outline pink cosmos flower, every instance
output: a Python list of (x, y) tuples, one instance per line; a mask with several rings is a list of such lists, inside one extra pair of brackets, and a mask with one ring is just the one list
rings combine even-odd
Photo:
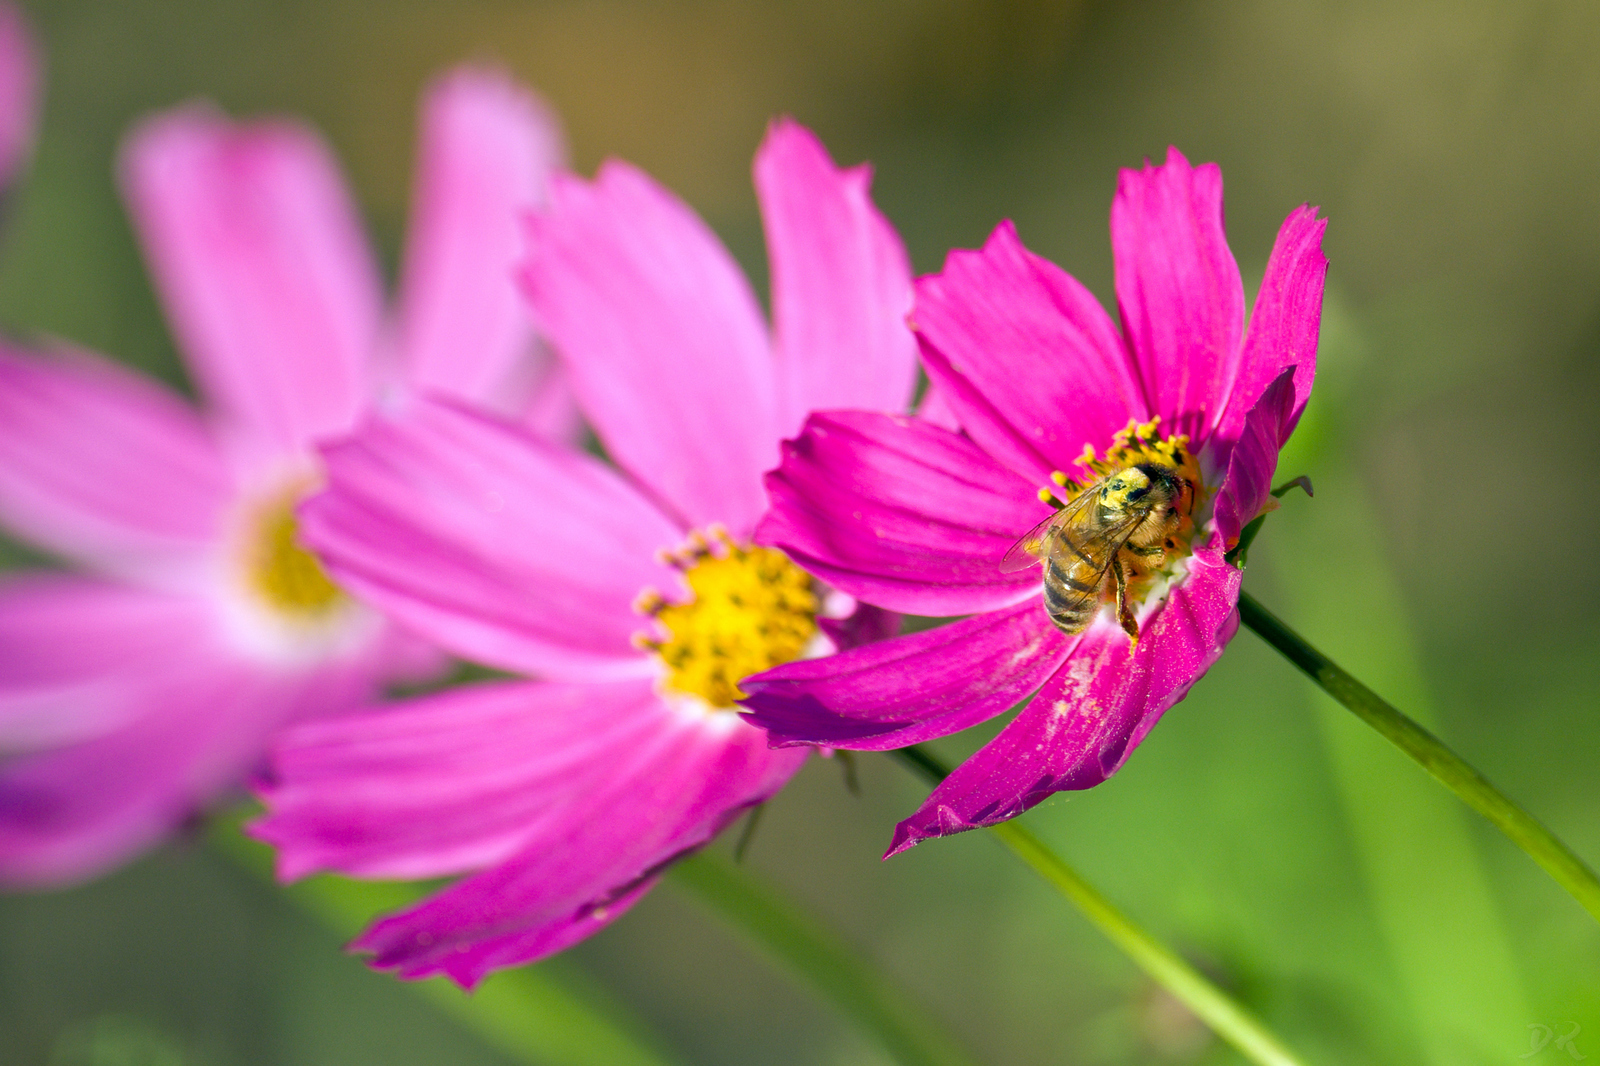
[(511, 274), (524, 242), (517, 215), (540, 198), (560, 145), (554, 121), (532, 98), (496, 73), (461, 69), (432, 86), (425, 98), (414, 214), (397, 313), (385, 319), (379, 277), (331, 156), (310, 130), (281, 120), (235, 125), (205, 107), (191, 106), (154, 117), (131, 134), (120, 163), (124, 191), (173, 328), (209, 410), (199, 413), (172, 392), (87, 352), (0, 347), (0, 518), (13, 532), (82, 567), (82, 573), (37, 572), (5, 576), (0, 596), (0, 882), (23, 887), (73, 881), (109, 868), (169, 831), (260, 762), (268, 736), (284, 723), (369, 702), (382, 682), (440, 662), (439, 656), (334, 585), (296, 539), (292, 506), (322, 477), (315, 441), (347, 431), (374, 399), (432, 390), (568, 424), (554, 379), (541, 385), (524, 366), (534, 335)]
[[(1310, 206), (1295, 210), (1280, 230), (1247, 330), (1240, 273), (1223, 237), (1221, 173), (1214, 164), (1194, 168), (1173, 148), (1165, 165), (1122, 172), (1110, 217), (1121, 334), (1095, 298), (1070, 275), (1024, 249), (1010, 223), (1001, 223), (982, 250), (953, 252), (942, 274), (918, 280), (914, 318), (925, 366), (963, 432), (891, 415), (839, 412), (814, 415), (767, 482), (774, 506), (757, 535), (821, 578), (870, 604), (921, 615), (973, 615), (953, 624), (822, 659), (790, 663), (743, 682), (751, 717), (779, 744), (820, 744), (859, 750), (888, 750), (956, 732), (1033, 698), (997, 737), (959, 767), (895, 833), (889, 855), (926, 839), (1010, 819), (1058, 790), (1090, 788), (1115, 772), (1154, 724), (1216, 660), (1236, 629), (1240, 572), (1223, 558), (1244, 525), (1267, 506), (1278, 450), (1293, 429), (1312, 387), (1325, 261), (1319, 246), (1325, 225)], [(1037, 491), (1059, 470), (1083, 481), (1181, 444), (1200, 489), (1192, 520), (1135, 604), (1140, 638), (1132, 648), (1109, 603), (1082, 633), (1069, 635), (1053, 625), (1044, 608), (1039, 567), (1002, 573), (1001, 560), (1024, 534), (1051, 514)]]
[[(750, 544), (765, 505), (760, 475), (777, 462), (780, 439), (797, 431), (806, 413), (821, 404), (903, 410), (915, 385), (915, 341), (904, 325), (911, 279), (901, 243), (870, 201), (866, 169), (836, 170), (821, 143), (792, 121), (771, 128), (753, 170), (769, 241), (775, 328), (770, 336), (750, 288), (726, 252), (690, 210), (633, 168), (613, 162), (593, 182), (559, 178), (552, 193), (553, 208), (532, 222), (534, 255), (523, 278), (545, 334), (561, 352), (578, 401), (619, 470), (447, 403), (378, 421), (326, 452), (330, 489), (301, 510), (309, 540), (342, 583), (467, 659), (537, 678), (474, 685), (411, 701), (385, 714), (305, 725), (275, 745), (269, 815), (255, 830), (281, 849), (280, 873), (294, 878), (321, 868), (367, 877), (470, 875), (420, 905), (375, 923), (353, 946), (375, 954), (374, 965), (411, 978), (443, 973), (470, 987), (492, 969), (528, 962), (566, 947), (619, 917), (678, 855), (703, 845), (738, 815), (771, 796), (799, 767), (805, 752), (773, 750), (734, 710), (738, 679), (768, 665), (830, 648), (819, 633), (818, 613), (845, 613), (820, 602), (811, 580), (779, 553)], [(860, 638), (865, 618), (850, 626), (819, 623), (843, 642)]]

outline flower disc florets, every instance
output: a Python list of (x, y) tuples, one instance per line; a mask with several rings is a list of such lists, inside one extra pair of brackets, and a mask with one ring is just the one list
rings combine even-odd
[(298, 524), (293, 511), (301, 493), (291, 491), (267, 503), (253, 515), (245, 567), (250, 586), (268, 607), (293, 621), (312, 622), (323, 620), (340, 609), (346, 601), (345, 595), (329, 578), (317, 558), (299, 543)]
[(637, 608), (653, 616), (669, 635), (666, 639), (641, 634), (637, 643), (656, 653), (669, 670), (664, 686), (673, 691), (697, 697), (714, 709), (732, 709), (745, 694), (737, 686), (739, 679), (799, 657), (816, 635), (818, 600), (810, 577), (776, 549), (736, 544), (723, 530), (713, 529), (709, 538), (694, 533), (685, 549), (669, 556), (669, 561), (683, 570), (693, 598), (683, 603), (668, 603), (653, 589), (642, 594)]

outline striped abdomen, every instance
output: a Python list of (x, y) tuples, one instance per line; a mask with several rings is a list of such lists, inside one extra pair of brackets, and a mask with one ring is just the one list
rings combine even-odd
[(1120, 548), (1120, 543), (1095, 537), (1092, 532), (1067, 524), (1050, 530), (1049, 550), (1045, 552), (1044, 603), (1050, 619), (1063, 632), (1073, 634), (1084, 631), (1100, 608), (1102, 591), (1110, 574), (1111, 554)]

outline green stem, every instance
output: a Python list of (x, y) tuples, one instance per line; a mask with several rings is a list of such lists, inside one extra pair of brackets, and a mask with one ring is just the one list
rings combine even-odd
[(876, 1037), (897, 1061), (907, 1066), (969, 1066), (972, 1060), (946, 1032), (943, 1025), (898, 991), (895, 985), (831, 932), (751, 874), (715, 852), (701, 851), (678, 861), (668, 870), (667, 879), (696, 895), (704, 904), (792, 969), (847, 1016)]
[(1490, 821), (1542, 867), (1594, 917), (1600, 921), (1600, 879), (1563, 841), (1501, 792), (1432, 733), (1396, 709), (1321, 653), (1245, 592), (1241, 594), (1239, 607), (1243, 623), (1287, 658), (1330, 695), (1408, 755), (1467, 804)]
[[(578, 993), (582, 975), (570, 972), (557, 960), (495, 973), (469, 994), (444, 977), (404, 983), (510, 1059), (531, 1066), (669, 1066), (676, 1060), (633, 1032), (637, 1026), (594, 1003), (595, 996)], [(288, 896), (342, 939), (356, 935), (375, 914), (413, 904), (430, 889), (423, 885), (358, 881), (322, 874), (285, 887)], [(237, 866), (266, 881), (273, 881), (270, 850), (240, 833), (243, 813), (213, 819), (207, 833), (213, 849)]]
[[(1052, 885), (1152, 978), (1218, 1034), (1248, 1058), (1262, 1066), (1300, 1066), (1301, 1062), (1254, 1016), (1196, 970), (1176, 952), (1132, 921), (1019, 822), (1012, 820), (990, 827), (990, 831), (1014, 854)], [(922, 747), (913, 746), (892, 752), (937, 786), (950, 771)]]

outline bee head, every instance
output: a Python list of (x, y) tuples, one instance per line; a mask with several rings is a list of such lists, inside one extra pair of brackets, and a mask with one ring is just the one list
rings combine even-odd
[(1175, 503), (1182, 495), (1185, 483), (1179, 472), (1170, 467), (1153, 463), (1143, 463), (1119, 471), (1106, 481), (1102, 495), (1103, 506), (1117, 510), (1153, 510)]
[(1106, 482), (1103, 492), (1103, 502), (1105, 506), (1117, 509), (1125, 509), (1138, 506), (1150, 494), (1152, 487), (1152, 479), (1142, 468), (1136, 466), (1119, 471)]
[(1147, 478), (1148, 491), (1140, 496), (1149, 498), (1144, 501), (1154, 507), (1158, 507), (1179, 502), (1188, 484), (1178, 470), (1172, 467), (1158, 464), (1140, 464), (1136, 469), (1142, 472)]

